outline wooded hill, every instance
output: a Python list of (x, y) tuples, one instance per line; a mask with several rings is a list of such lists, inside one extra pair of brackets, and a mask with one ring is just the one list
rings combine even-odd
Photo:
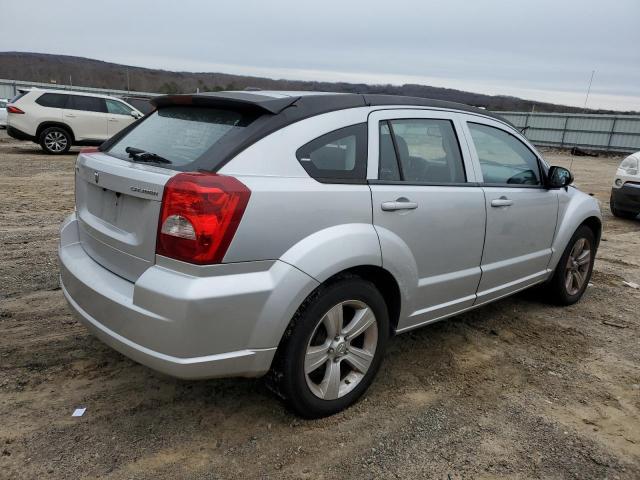
[[(197, 91), (241, 90), (249, 87), (267, 90), (295, 90), (328, 91), (356, 93), (373, 93), (412, 96), (453, 101), (481, 107), (496, 111), (529, 111), (578, 113), (584, 110), (579, 108), (533, 101), (510, 96), (493, 96), (452, 89), (413, 84), (401, 85), (303, 81), (234, 75), (222, 73), (188, 72), (177, 72), (116, 64), (82, 57), (21, 52), (0, 52), (0, 78), (62, 84), (69, 84), (71, 78), (72, 85), (146, 92), (169, 93), (187, 93)], [(610, 113), (602, 110), (589, 110), (595, 112)]]

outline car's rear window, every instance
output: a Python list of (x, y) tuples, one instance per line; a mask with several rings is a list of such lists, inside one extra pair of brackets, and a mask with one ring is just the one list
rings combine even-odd
[(115, 157), (127, 160), (131, 159), (125, 148), (130, 147), (154, 154), (170, 161), (172, 164), (162, 164), (163, 167), (184, 170), (186, 166), (199, 159), (218, 142), (224, 138), (234, 134), (247, 126), (255, 119), (256, 115), (250, 112), (211, 108), (174, 106), (163, 108), (152, 113), (105, 151)]

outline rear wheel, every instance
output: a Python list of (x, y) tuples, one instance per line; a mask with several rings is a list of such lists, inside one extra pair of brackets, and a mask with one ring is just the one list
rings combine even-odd
[(71, 136), (67, 130), (59, 127), (51, 127), (44, 129), (40, 136), (40, 144), (42, 149), (49, 154), (64, 154), (70, 149), (71, 143)]
[(319, 418), (339, 412), (354, 403), (368, 388), (380, 366), (389, 332), (389, 323), (387, 309), (383, 298), (373, 284), (358, 277), (348, 277), (326, 286), (322, 286), (307, 299), (294, 318), (280, 348), (270, 376), (272, 386), (294, 412), (305, 418)]
[(583, 224), (576, 231), (569, 242), (557, 266), (553, 276), (547, 287), (548, 292), (555, 303), (562, 305), (570, 305), (579, 301), (586, 289), (591, 277), (596, 250), (595, 236), (592, 230)]

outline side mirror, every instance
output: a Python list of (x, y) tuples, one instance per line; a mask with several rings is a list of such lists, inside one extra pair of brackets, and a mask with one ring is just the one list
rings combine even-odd
[(140, 118), (141, 116), (142, 115), (138, 112), (136, 111), (132, 111), (131, 110), (130, 115), (136, 119)]
[(563, 167), (557, 166), (551, 166), (548, 173), (547, 187), (551, 189), (555, 189), (568, 187), (574, 180), (573, 174), (567, 169)]

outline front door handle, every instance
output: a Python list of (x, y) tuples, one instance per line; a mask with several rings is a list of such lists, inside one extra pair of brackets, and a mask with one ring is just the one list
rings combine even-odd
[(395, 201), (387, 201), (382, 203), (381, 207), (383, 211), (411, 210), (415, 209), (419, 206), (416, 202), (412, 202), (404, 198), (400, 198)]
[(513, 201), (505, 196), (503, 196), (497, 199), (493, 199), (491, 202), (491, 206), (494, 207), (498, 207), (511, 206), (513, 203)]

